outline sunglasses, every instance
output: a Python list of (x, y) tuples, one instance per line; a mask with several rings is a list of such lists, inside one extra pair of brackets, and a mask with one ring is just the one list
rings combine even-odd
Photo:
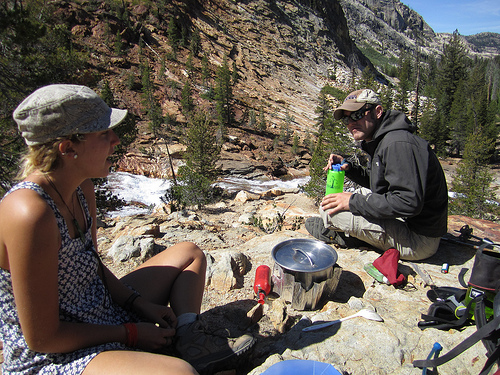
[(350, 120), (354, 121), (354, 122), (358, 121), (363, 118), (366, 114), (366, 112), (370, 111), (374, 108), (372, 107), (366, 108), (366, 105), (360, 109), (356, 111), (351, 113), (350, 115), (342, 117), (341, 120), (345, 125), (348, 125)]

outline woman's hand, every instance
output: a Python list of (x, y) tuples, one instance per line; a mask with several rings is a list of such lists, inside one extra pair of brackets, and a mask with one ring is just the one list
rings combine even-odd
[(160, 327), (153, 323), (142, 322), (140, 323), (136, 323), (137, 329), (137, 348), (142, 349), (148, 351), (158, 351), (172, 344), (175, 333), (175, 328), (164, 328)]
[(177, 318), (174, 312), (170, 307), (157, 304), (151, 302), (142, 297), (138, 297), (135, 301), (133, 306), (135, 311), (148, 320), (159, 325), (159, 327), (170, 329), (174, 329), (177, 325)]

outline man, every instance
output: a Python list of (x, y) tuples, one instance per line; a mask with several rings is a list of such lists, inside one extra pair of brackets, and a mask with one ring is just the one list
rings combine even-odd
[(341, 106), (334, 111), (334, 119), (343, 121), (356, 141), (361, 141), (361, 147), (371, 158), (367, 168), (345, 162), (340, 155), (332, 154), (329, 159), (327, 169), (333, 164), (344, 163), (341, 169), (346, 171), (346, 176), (363, 187), (354, 191), (327, 195), (323, 199), (320, 206), (320, 217), (310, 218), (306, 221), (306, 228), (313, 236), (328, 243), (335, 243), (341, 246), (352, 246), (357, 239), (383, 251), (393, 247), (399, 250), (401, 259), (410, 260), (422, 260), (435, 254), (438, 248), (441, 236), (447, 232), (447, 214), (448, 194), (445, 176), (438, 160), (426, 141), (414, 134), (415, 129), (403, 112), (383, 109), (378, 95), (369, 89), (355, 91), (349, 94)]

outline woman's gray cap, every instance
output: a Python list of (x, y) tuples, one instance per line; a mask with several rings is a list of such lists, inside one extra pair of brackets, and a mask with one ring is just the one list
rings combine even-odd
[(60, 137), (75, 134), (83, 134), (101, 131), (111, 128), (119, 124), (127, 114), (127, 110), (111, 108), (92, 90), (85, 86), (65, 84), (54, 84), (40, 88), (27, 97), (14, 111), (13, 117), (28, 146), (42, 144)]

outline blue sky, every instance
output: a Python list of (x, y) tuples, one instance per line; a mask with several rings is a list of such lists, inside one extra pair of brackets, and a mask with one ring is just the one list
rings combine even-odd
[(414, 10), (422, 16), (427, 24), (436, 32), (446, 32), (451, 33), (457, 28), (461, 35), (470, 35), (482, 32), (493, 32), (500, 33), (500, 0), (479, 0), (475, 1), (467, 0), (401, 0), (401, 2)]

